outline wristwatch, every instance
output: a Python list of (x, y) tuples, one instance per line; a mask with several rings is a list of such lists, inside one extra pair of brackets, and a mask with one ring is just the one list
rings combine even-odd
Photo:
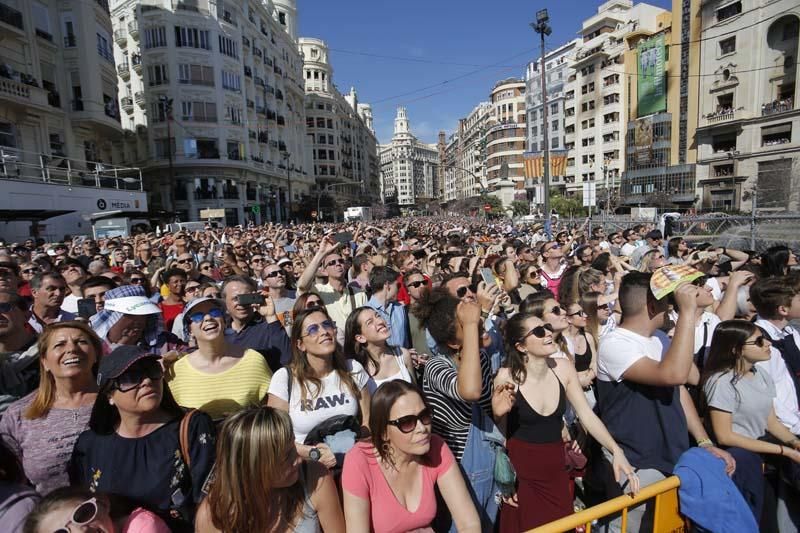
[(309, 458), (311, 461), (318, 462), (321, 458), (321, 452), (318, 448), (314, 447), (312, 447), (309, 452)]

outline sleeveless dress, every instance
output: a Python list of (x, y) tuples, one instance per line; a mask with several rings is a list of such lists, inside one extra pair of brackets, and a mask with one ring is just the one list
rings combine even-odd
[(509, 457), (517, 472), (517, 495), (519, 507), (502, 505), (500, 515), (500, 533), (516, 533), (534, 528), (574, 513), (569, 487), (570, 481), (566, 466), (564, 444), (561, 437), (562, 419), (567, 407), (566, 391), (559, 379), (559, 401), (554, 413), (544, 416), (534, 410), (525, 398), (521, 391), (517, 393), (516, 402), (508, 416), (509, 438), (507, 445)]
[(407, 368), (403, 359), (401, 348), (394, 348), (395, 353), (394, 358), (399, 368), (399, 371), (390, 377), (380, 379), (370, 376), (366, 386), (372, 396), (375, 392), (380, 385), (386, 382), (399, 379), (412, 384), (412, 380)]

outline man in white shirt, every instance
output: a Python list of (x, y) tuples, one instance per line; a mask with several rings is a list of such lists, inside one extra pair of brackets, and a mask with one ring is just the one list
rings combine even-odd
[(628, 228), (629, 229), (624, 230), (622, 236), (626, 243), (621, 247), (620, 252), (622, 256), (629, 257), (631, 256), (637, 247), (637, 242), (639, 238), (639, 234), (632, 229)]
[(800, 333), (793, 327), (789, 325), (789, 321), (800, 318), (800, 293), (790, 279), (798, 277), (789, 276), (778, 278), (766, 278), (758, 281), (750, 288), (750, 298), (758, 313), (755, 323), (765, 331), (772, 341), (770, 360), (758, 363), (755, 367), (767, 370), (775, 383), (776, 395), (773, 401), (777, 418), (794, 434), (800, 434), (800, 373), (799, 362)]

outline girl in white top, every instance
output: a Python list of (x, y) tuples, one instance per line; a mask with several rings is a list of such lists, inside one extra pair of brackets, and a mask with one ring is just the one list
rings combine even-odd
[(377, 311), (370, 307), (363, 306), (357, 309), (349, 316), (346, 324), (344, 350), (345, 356), (358, 362), (365, 368), (369, 376), (367, 384), (370, 394), (374, 394), (375, 390), (384, 382), (399, 379), (410, 383), (414, 383), (411, 352), (405, 348), (388, 346), (386, 342), (391, 333), (390, 327)]
[(318, 308), (302, 310), (296, 315), (290, 340), (293, 356), (291, 363), (274, 374), (268, 392), (268, 406), (289, 412), (294, 430), (298, 454), (304, 459), (309, 459), (312, 448), (319, 450), (321, 454), (319, 461), (330, 469), (336, 466), (337, 460), (330, 448), (324, 444), (313, 446), (303, 444), (308, 433), (320, 423), (336, 415), (361, 416), (362, 434), (368, 434), (370, 406), (370, 393), (366, 387), (368, 376), (358, 361), (346, 360), (338, 348), (336, 340), (336, 326), (325, 310)]

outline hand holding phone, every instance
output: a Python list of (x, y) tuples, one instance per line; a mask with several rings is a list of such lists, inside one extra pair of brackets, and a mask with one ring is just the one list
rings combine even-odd
[(481, 276), (483, 280), (487, 286), (491, 286), (496, 284), (496, 280), (494, 274), (490, 268), (481, 268), (480, 270)]
[(95, 298), (82, 298), (77, 301), (78, 312), (78, 316), (87, 320), (97, 313)]
[(264, 305), (266, 301), (264, 295), (259, 293), (249, 293), (245, 294), (241, 294), (237, 296), (237, 303), (243, 307), (248, 306), (256, 305), (260, 306)]

